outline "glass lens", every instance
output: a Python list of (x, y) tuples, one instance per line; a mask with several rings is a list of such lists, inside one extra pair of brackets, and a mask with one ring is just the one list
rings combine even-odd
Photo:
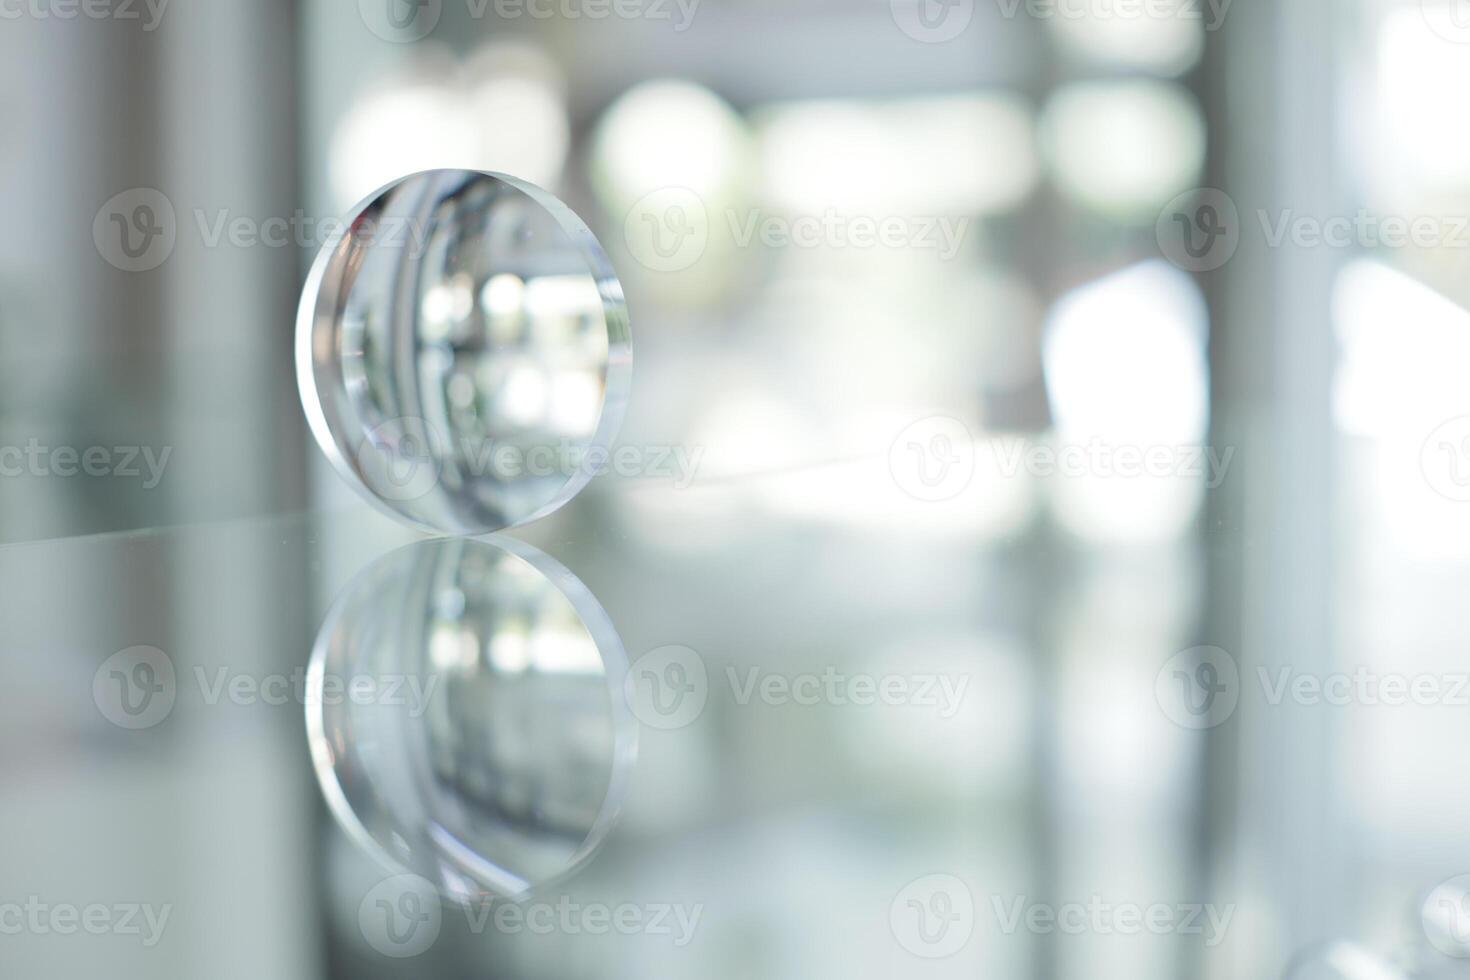
[(513, 178), (475, 171), (437, 170), (408, 176), (382, 189), (354, 210), (317, 259), (303, 292), (298, 321), (298, 372), (303, 402), (317, 440), (339, 471), (375, 504), (422, 527), (459, 535), (497, 530), (542, 516), (569, 500), (605, 462), (627, 399), (631, 360), (627, 315), (620, 284), (590, 230), (570, 209), (545, 191)]

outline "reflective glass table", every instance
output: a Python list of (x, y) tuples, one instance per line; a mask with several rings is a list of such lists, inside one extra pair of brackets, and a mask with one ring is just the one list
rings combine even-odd
[[(750, 482), (715, 483), (697, 494), (637, 481), (594, 489), (550, 520), (503, 535), (461, 540), (419, 536), (354, 503), (335, 510), (0, 547), (5, 794), (0, 795), (0, 944), (7, 976), (426, 976), (603, 977), (1022, 976), (1145, 973), (1226, 977), (1245, 963), (1299, 976), (1454, 976), (1464, 949), (1456, 881), (1405, 863), (1356, 876), (1318, 942), (1275, 946), (1293, 899), (1261, 888), (1262, 868), (1294, 834), (1315, 834), (1348, 855), (1376, 839), (1355, 813), (1305, 829), (1295, 814), (1293, 759), (1269, 734), (1319, 708), (1272, 692), (1244, 653), (1194, 653), (1189, 585), (1209, 553), (1189, 540), (1101, 560), (1035, 528), (1004, 539), (945, 519), (863, 527), (755, 506)], [(1369, 764), (1362, 713), (1393, 711), (1382, 705), (1338, 713), (1338, 764)], [(1424, 753), (1465, 723), (1463, 713), (1422, 731)], [(1459, 791), (1450, 784), (1421, 806), (1455, 807)], [(888, 464), (877, 459), (847, 474), (857, 487)]]

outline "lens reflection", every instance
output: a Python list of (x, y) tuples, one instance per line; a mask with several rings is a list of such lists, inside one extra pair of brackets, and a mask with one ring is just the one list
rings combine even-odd
[(304, 289), (298, 320), (298, 373), (305, 410), (319, 444), (341, 473), (375, 504), (420, 526), (451, 533), (490, 532), (542, 516), (564, 503), (586, 483), (615, 434), (625, 405), (631, 369), (628, 325), (621, 287), (591, 231), (553, 195), (515, 178), (466, 170), (437, 170), (406, 177), (380, 190), (349, 215), (346, 230), (319, 255)]
[(318, 637), (308, 674), (307, 723), (312, 758), (323, 791), (342, 827), (390, 870), (416, 873), (437, 884), (448, 898), (470, 905), (494, 897), (513, 899), (573, 871), (597, 850), (618, 814), (636, 749), (636, 727), (621, 694), (627, 659), (610, 620), (587, 588), (551, 558), (517, 541), (445, 539), (421, 542), (390, 553), (359, 574), (333, 607)]

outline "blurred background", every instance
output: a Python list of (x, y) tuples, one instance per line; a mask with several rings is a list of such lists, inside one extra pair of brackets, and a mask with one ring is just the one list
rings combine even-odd
[[(6, 902), (172, 902), (162, 941), (0, 929), (0, 970), (16, 977), (87, 969), (119, 976), (879, 977), (1462, 976), (1470, 951), (1470, 789), (1459, 774), (1470, 731), (1459, 585), (1470, 584), (1470, 119), (1470, 4), (1458, 0), (302, 0), (72, 3), (0, 3), (0, 204), (18, 234), (0, 241), (0, 605), (4, 609), (0, 917)], [(553, 517), (516, 533), (564, 562), (605, 605), (632, 659), (669, 643), (698, 650), (713, 681), (705, 713), (679, 732), (645, 732), (622, 822), (574, 886), (591, 896), (705, 904), (698, 938), (679, 949), (650, 938), (471, 934), (458, 919), (420, 958), (382, 957), (356, 925), (373, 867), (337, 829), (312, 778), (299, 709), (204, 705), (181, 690), (195, 664), (257, 677), (304, 666), (328, 605), (356, 571), (412, 535), (369, 513), (327, 467), (305, 430), (291, 357), (296, 302), (307, 267), (337, 218), (389, 179), (434, 166), (506, 171), (554, 191), (592, 226), (620, 274), (633, 322), (635, 382), (619, 443), (684, 453), (687, 474), (606, 475)], [(722, 678), (746, 669), (969, 677), (958, 713), (737, 703)], [(99, 716), (90, 685), (99, 663), (136, 643), (165, 649), (180, 673), (180, 706), (163, 725), (131, 733)], [(1055, 909), (1091, 901), (1230, 910), (1224, 934), (1004, 926), (1014, 901)], [(895, 924), (906, 884), (938, 873), (963, 883), (972, 903), (965, 943), (932, 957)], [(1405, 704), (1357, 686), (1333, 703), (1279, 683), (1346, 676), (1423, 685)]]

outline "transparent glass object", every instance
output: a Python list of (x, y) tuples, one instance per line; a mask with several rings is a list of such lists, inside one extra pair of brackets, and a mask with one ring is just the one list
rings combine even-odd
[(441, 538), (411, 545), (386, 555), (360, 573), (334, 604), (319, 634), (307, 674), (306, 721), (312, 761), (324, 794), (340, 825), (390, 873), (415, 873), (437, 886), (448, 899), (470, 906), (495, 898), (520, 899), (539, 886), (564, 878), (592, 857), (617, 819), (636, 755), (637, 725), (622, 694), (627, 665), (624, 649), (605, 612), (582, 583), (548, 556), (519, 542), (496, 539)]
[(575, 495), (606, 461), (628, 398), (631, 369), (630, 334), (621, 285), (591, 231), (569, 208), (546, 191), (512, 177), (466, 170), (436, 170), (411, 175), (388, 185), (355, 207), (315, 260), (303, 291), (297, 323), (297, 372), (303, 403), (313, 434), (336, 469), (374, 505), (423, 528), (455, 534), (483, 533), (530, 521), (553, 511)]

